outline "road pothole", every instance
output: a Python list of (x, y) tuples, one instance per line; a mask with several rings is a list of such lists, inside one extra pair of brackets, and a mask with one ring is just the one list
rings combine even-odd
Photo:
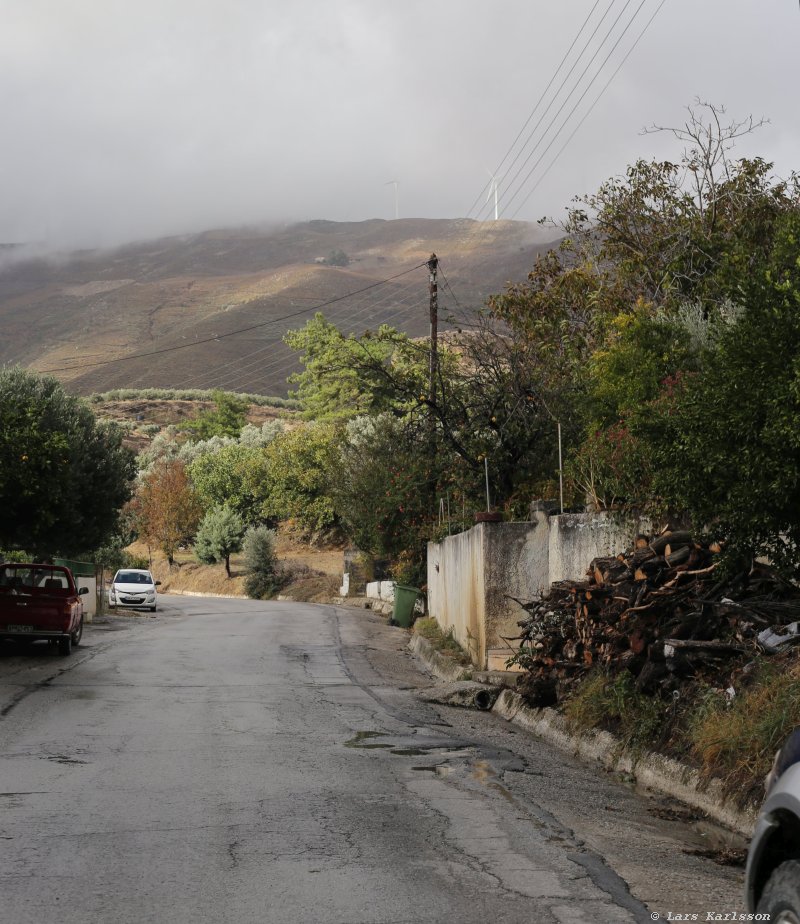
[(395, 746), (388, 743), (375, 742), (370, 739), (387, 737), (386, 733), (371, 731), (359, 731), (355, 736), (344, 743), (344, 747), (363, 749), (388, 749)]

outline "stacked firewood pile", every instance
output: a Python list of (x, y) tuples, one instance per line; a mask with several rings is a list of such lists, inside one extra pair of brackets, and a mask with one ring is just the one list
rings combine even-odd
[(676, 531), (637, 537), (634, 548), (618, 556), (593, 559), (585, 580), (554, 583), (547, 598), (529, 603), (517, 600), (529, 615), (521, 622), (520, 649), (512, 659), (531, 672), (526, 685), (530, 699), (540, 705), (554, 704), (592, 665), (604, 665), (613, 673), (626, 669), (636, 677), (636, 687), (646, 693), (669, 693), (690, 677), (699, 677), (726, 690), (758, 651), (775, 651), (800, 640), (800, 590), (761, 564), (737, 576), (718, 576), (720, 546), (696, 542), (688, 531)]

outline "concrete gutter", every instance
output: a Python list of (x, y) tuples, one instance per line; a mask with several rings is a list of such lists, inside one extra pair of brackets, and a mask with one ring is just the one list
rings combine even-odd
[[(707, 814), (710, 818), (748, 837), (753, 833), (757, 810), (743, 811), (725, 801), (720, 780), (703, 781), (697, 770), (678, 761), (653, 752), (634, 753), (624, 748), (620, 740), (608, 732), (598, 731), (576, 734), (570, 731), (562, 714), (551, 708), (535, 708), (527, 705), (521, 695), (508, 688), (503, 688), (491, 710), (497, 715), (570, 754), (591, 763), (596, 763), (608, 770), (625, 774), (633, 779), (637, 785), (672, 797)], [(481, 676), (462, 668), (437, 652), (427, 640), (415, 634), (408, 646), (431, 674), (449, 682)]]

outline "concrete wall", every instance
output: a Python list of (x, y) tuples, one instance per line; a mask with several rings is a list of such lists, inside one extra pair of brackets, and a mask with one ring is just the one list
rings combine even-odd
[(616, 554), (630, 546), (636, 533), (645, 527), (640, 523), (622, 523), (606, 514), (592, 514), (549, 516), (543, 512), (537, 512), (533, 521), (510, 523), (481, 523), (469, 530), (428, 546), (427, 571), (428, 611), (469, 653), (476, 667), (486, 667), (489, 651), (516, 647), (504, 640), (518, 635), (517, 621), (526, 616), (523, 607), (509, 597), (526, 602), (543, 597), (553, 581), (584, 578), (590, 561), (595, 557)]
[(83, 608), (84, 620), (87, 623), (92, 622), (97, 612), (98, 607), (97, 586), (97, 582), (96, 577), (80, 576), (75, 578), (76, 585), (80, 588), (84, 587), (88, 588), (89, 594), (81, 596)]
[(375, 581), (366, 583), (365, 594), (367, 598), (390, 603), (394, 603), (394, 594), (395, 582), (391, 581)]
[(434, 616), (445, 631), (452, 630), (453, 636), (470, 655), (474, 663), (478, 664), (482, 653), (485, 649), (485, 625), (484, 558), (483, 551), (485, 527), (500, 524), (481, 524), (467, 531), (450, 537), (440, 543), (429, 543), (427, 561), (428, 612)]
[(549, 517), (549, 583), (562, 580), (580, 580), (584, 578), (589, 564), (593, 558), (615, 555), (632, 545), (636, 533), (649, 531), (649, 524), (644, 522), (622, 521), (605, 513), (593, 514), (565, 514)]

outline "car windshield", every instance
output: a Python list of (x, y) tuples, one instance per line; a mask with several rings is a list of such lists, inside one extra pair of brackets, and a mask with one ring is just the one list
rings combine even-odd
[(153, 582), (149, 573), (145, 573), (132, 571), (119, 571), (116, 576), (114, 583), (127, 584), (152, 584)]

